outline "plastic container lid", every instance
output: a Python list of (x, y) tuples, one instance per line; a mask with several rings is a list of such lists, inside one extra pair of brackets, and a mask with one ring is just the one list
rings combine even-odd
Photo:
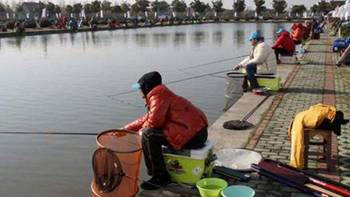
[(207, 140), (204, 147), (200, 149), (191, 149), (190, 153), (190, 157), (194, 159), (199, 159), (201, 160), (207, 158), (209, 151), (213, 148), (214, 144), (212, 141), (208, 140)]

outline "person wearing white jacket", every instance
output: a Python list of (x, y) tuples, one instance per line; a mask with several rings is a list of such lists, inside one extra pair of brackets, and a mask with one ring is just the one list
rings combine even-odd
[(259, 88), (259, 86), (255, 75), (259, 70), (259, 73), (263, 73), (276, 74), (276, 60), (274, 56), (274, 52), (272, 48), (267, 44), (263, 40), (263, 38), (258, 31), (253, 33), (252, 33), (249, 39), (253, 47), (249, 56), (244, 59), (244, 60), (234, 67), (234, 70), (238, 70), (241, 67), (246, 74), (242, 87), (244, 91), (248, 91), (248, 80), (250, 84), (250, 87), (253, 91)]

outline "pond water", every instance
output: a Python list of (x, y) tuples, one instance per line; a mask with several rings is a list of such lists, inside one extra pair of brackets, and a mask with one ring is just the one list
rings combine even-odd
[[(267, 43), (271, 43), (276, 29), (280, 26), (290, 26), (283, 24), (228, 23), (224, 24), (208, 24), (134, 29), (88, 33), (48, 35), (0, 39), (0, 131), (15, 132), (82, 132), (95, 133), (110, 128), (118, 128), (146, 112), (143, 104), (137, 92), (122, 94), (131, 90), (131, 84), (135, 83), (143, 73), (156, 70), (162, 74), (163, 80), (174, 92), (188, 99), (204, 111), (211, 124), (220, 116), (225, 105), (225, 73), (243, 58), (233, 58), (247, 54), (250, 47), (247, 39), (250, 33), (258, 29), (264, 34)], [(88, 196), (91, 178), (91, 156), (95, 146), (95, 138), (90, 136), (14, 135), (2, 135), (0, 139), (0, 183), (0, 195), (16, 196)]]

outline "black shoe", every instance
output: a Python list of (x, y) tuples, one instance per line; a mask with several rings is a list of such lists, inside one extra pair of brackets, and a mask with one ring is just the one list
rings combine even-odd
[(150, 180), (144, 182), (139, 186), (144, 190), (156, 190), (166, 186), (170, 183), (170, 177), (169, 175), (166, 175), (162, 176), (155, 176), (150, 179)]

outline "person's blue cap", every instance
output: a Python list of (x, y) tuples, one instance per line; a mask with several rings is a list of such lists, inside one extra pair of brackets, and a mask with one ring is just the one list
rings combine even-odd
[(282, 27), (280, 27), (277, 31), (276, 33), (279, 34), (285, 31), (286, 30)]
[(136, 83), (131, 86), (132, 90), (136, 90), (135, 91), (140, 89), (141, 87), (139, 83)]
[(257, 40), (262, 37), (261, 36), (261, 35), (259, 31), (255, 31), (257, 32), (254, 32), (250, 35), (249, 40), (249, 41), (253, 40)]

